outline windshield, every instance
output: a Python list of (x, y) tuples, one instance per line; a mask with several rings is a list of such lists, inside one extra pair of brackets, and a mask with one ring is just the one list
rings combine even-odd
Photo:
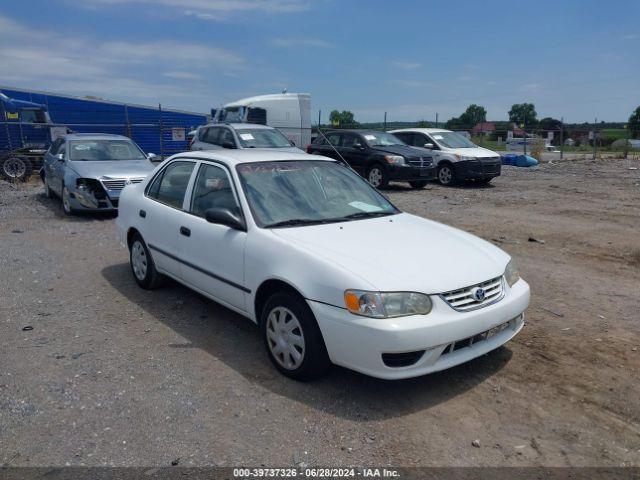
[(84, 141), (70, 141), (70, 160), (75, 161), (107, 161), (130, 160), (146, 160), (147, 158), (144, 154), (133, 142), (126, 140), (88, 140)]
[(241, 164), (236, 167), (248, 202), (256, 222), (261, 227), (268, 228), (338, 222), (400, 213), (395, 207), (356, 173), (339, 163), (324, 161), (305, 161), (262, 162)]
[(478, 147), (464, 136), (458, 133), (454, 132), (439, 132), (431, 134), (433, 138), (440, 146), (447, 148), (475, 148)]
[(363, 134), (364, 137), (367, 143), (370, 147), (382, 146), (403, 145), (407, 145), (401, 140), (392, 134), (384, 132), (372, 132)]
[(237, 129), (236, 132), (243, 148), (280, 148), (291, 147), (289, 140), (281, 133), (277, 130), (264, 128), (265, 129)]

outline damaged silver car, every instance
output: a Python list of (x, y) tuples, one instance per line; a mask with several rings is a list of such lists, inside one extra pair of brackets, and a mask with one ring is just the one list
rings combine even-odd
[(151, 153), (147, 155), (131, 140), (125, 136), (105, 134), (69, 134), (55, 141), (45, 155), (41, 174), (46, 194), (50, 198), (56, 196), (61, 198), (64, 212), (68, 215), (81, 211), (112, 211), (117, 210), (120, 193), (126, 185), (141, 182), (156, 166), (151, 162), (156, 156)]

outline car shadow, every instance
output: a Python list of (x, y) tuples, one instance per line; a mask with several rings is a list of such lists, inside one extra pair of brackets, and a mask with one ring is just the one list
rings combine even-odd
[(382, 192), (396, 193), (399, 192), (418, 192), (441, 190), (467, 190), (471, 189), (476, 190), (489, 190), (497, 187), (491, 183), (487, 184), (480, 184), (472, 181), (460, 182), (453, 185), (447, 186), (440, 185), (439, 183), (434, 181), (429, 183), (423, 189), (414, 189), (407, 184), (397, 183), (390, 183)]
[(499, 372), (510, 360), (512, 353), (508, 348), (503, 347), (467, 363), (442, 372), (407, 380), (387, 381), (374, 378), (335, 366), (327, 376), (310, 382), (297, 382), (284, 377), (273, 367), (263, 346), (259, 330), (253, 322), (173, 281), (169, 281), (159, 290), (149, 292), (139, 288), (133, 279), (127, 262), (106, 267), (102, 271), (103, 277), (126, 299), (143, 307), (153, 318), (169, 327), (186, 340), (185, 343), (169, 344), (168, 347), (184, 349), (199, 348), (221, 361), (247, 379), (277, 394), (305, 404), (317, 410), (354, 421), (366, 421), (400, 417), (438, 405), (466, 392)]
[(51, 211), (53, 215), (59, 218), (64, 218), (70, 221), (83, 222), (97, 220), (111, 220), (117, 217), (117, 212), (103, 211), (80, 211), (76, 212), (72, 215), (66, 215), (63, 209), (61, 200), (57, 197), (52, 198), (48, 198), (43, 191), (35, 196), (37, 202)]

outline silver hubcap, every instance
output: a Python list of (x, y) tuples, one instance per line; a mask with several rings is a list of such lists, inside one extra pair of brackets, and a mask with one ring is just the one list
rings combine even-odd
[(452, 172), (450, 168), (448, 167), (442, 167), (439, 172), (439, 179), (441, 183), (446, 184), (450, 183), (452, 178)]
[(290, 310), (284, 307), (276, 307), (268, 314), (266, 327), (268, 346), (273, 356), (280, 365), (289, 370), (294, 370), (299, 367), (304, 359), (305, 349), (305, 342), (303, 332), (300, 324), (297, 318)]
[(382, 173), (379, 168), (373, 168), (369, 173), (368, 180), (369, 178), (369, 182), (372, 186), (377, 187), (381, 184), (382, 180)]
[(132, 246), (131, 255), (131, 261), (134, 274), (138, 280), (142, 281), (146, 278), (148, 264), (145, 250), (143, 246), (139, 241), (135, 241)]
[(3, 166), (4, 172), (8, 177), (13, 178), (19, 178), (25, 175), (26, 171), (26, 165), (21, 159), (17, 158), (11, 158), (5, 162)]
[(69, 213), (71, 210), (69, 197), (69, 193), (66, 187), (63, 190), (62, 201), (65, 212)]

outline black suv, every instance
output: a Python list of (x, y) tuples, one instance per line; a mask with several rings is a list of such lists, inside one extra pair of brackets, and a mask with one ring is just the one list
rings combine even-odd
[(436, 169), (433, 162), (432, 155), (428, 150), (409, 146), (392, 134), (385, 132), (357, 130), (328, 131), (325, 136), (319, 135), (313, 143), (306, 148), (308, 153), (322, 155), (340, 160), (340, 155), (355, 170), (368, 180), (371, 185), (377, 188), (387, 188), (389, 181), (404, 181), (409, 183), (413, 189), (423, 188), (428, 181), (436, 178)]

